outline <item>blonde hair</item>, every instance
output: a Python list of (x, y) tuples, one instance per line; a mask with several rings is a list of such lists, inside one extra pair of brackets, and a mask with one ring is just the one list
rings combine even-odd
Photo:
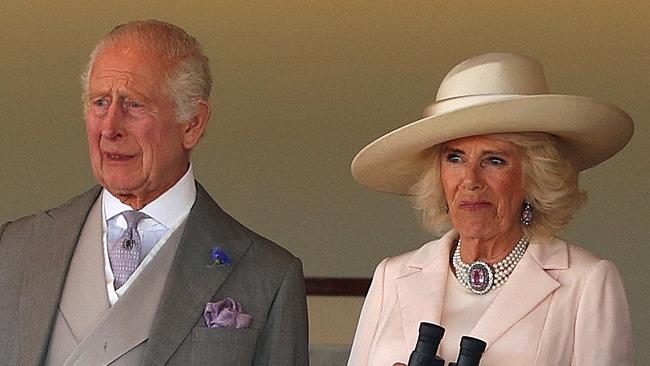
[[(526, 236), (548, 236), (556, 233), (565, 227), (579, 208), (586, 200), (586, 193), (579, 190), (578, 173), (563, 147), (559, 138), (549, 134), (533, 132), (529, 133), (513, 133), (493, 134), (496, 138), (512, 143), (522, 150), (522, 167), (526, 197), (533, 209), (533, 219), (530, 226), (521, 225)], [(432, 147), (425, 163), (426, 169), (411, 190), (413, 197), (413, 207), (420, 212), (424, 228), (439, 236), (453, 227), (447, 211), (446, 201), (440, 175), (441, 146), (437, 145)]]
[(208, 100), (211, 91), (212, 81), (208, 59), (205, 55), (198, 41), (179, 27), (168, 23), (155, 20), (144, 20), (118, 25), (99, 41), (91, 53), (85, 69), (81, 76), (82, 96), (82, 102), (86, 110), (90, 75), (96, 58), (100, 51), (108, 47), (127, 40), (133, 44), (139, 49), (149, 51), (161, 57), (161, 61), (168, 62), (170, 66), (166, 76), (168, 94), (175, 103), (177, 120), (181, 122), (187, 122), (196, 115), (199, 102)]

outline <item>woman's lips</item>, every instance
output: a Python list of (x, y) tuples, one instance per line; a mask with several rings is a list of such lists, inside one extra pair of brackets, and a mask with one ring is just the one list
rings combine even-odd
[(468, 210), (477, 210), (487, 208), (491, 206), (490, 202), (486, 201), (471, 201), (473, 202), (468, 201), (464, 201), (459, 204), (459, 208), (461, 209)]

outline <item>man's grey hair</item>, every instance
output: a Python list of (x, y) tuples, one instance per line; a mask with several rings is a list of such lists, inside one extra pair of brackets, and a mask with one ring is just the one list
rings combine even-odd
[(197, 112), (197, 107), (201, 101), (207, 101), (210, 95), (212, 82), (208, 59), (205, 55), (198, 41), (182, 29), (174, 25), (165, 22), (154, 20), (144, 20), (118, 25), (99, 41), (91, 53), (89, 61), (81, 77), (82, 95), (82, 101), (85, 110), (87, 107), (90, 76), (97, 55), (104, 49), (126, 40), (139, 49), (159, 55), (163, 61), (169, 64), (167, 72), (167, 91), (175, 104), (177, 121), (186, 122), (193, 118)]

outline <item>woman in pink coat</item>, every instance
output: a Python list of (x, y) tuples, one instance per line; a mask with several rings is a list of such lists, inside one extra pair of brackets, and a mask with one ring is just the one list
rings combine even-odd
[(634, 361), (629, 310), (621, 278), (614, 264), (555, 236), (569, 221), (586, 197), (578, 188), (578, 173), (608, 159), (626, 145), (634, 131), (630, 116), (617, 106), (585, 97), (549, 94), (541, 64), (532, 58), (511, 54), (496, 53), (477, 56), (455, 66), (441, 83), (435, 103), (425, 110), (426, 117), (389, 133), (364, 148), (352, 163), (352, 173), (359, 183), (375, 190), (413, 196), (415, 208), (421, 211), (425, 226), (442, 237), (411, 252), (383, 260), (377, 268), (361, 314), (348, 366), (406, 364), (416, 343), (420, 322), (440, 324), (446, 331), (437, 354), (448, 362), (457, 360), (460, 336), (468, 335), (487, 342), (480, 365), (632, 365)]

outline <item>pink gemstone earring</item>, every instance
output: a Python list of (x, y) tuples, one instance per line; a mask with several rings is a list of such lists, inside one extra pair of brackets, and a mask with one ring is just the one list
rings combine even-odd
[(527, 228), (532, 223), (533, 217), (533, 209), (530, 203), (526, 200), (524, 200), (522, 207), (521, 221)]

